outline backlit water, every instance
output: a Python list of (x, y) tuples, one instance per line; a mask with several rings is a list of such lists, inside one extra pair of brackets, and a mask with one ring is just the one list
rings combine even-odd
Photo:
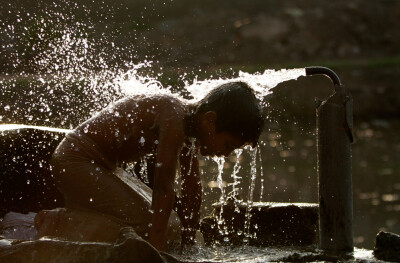
[[(197, 100), (213, 87), (229, 80), (244, 80), (255, 88), (261, 100), (266, 97), (278, 83), (304, 75), (304, 69), (277, 71), (269, 70), (255, 74), (243, 72), (234, 72), (235, 77), (231, 79), (216, 76), (200, 81), (192, 71), (177, 76), (180, 87), (163, 84), (161, 80), (167, 78), (151, 59), (139, 62), (134, 55), (134, 47), (118, 47), (118, 39), (106, 36), (98, 40), (93, 33), (97, 30), (90, 22), (82, 22), (79, 13), (91, 11), (69, 2), (34, 14), (15, 7), (10, 9), (13, 13), (0, 22), (0, 34), (3, 40), (1, 49), (9, 58), (9, 71), (3, 72), (0, 81), (1, 92), (0, 123), (14, 123), (70, 129), (97, 111), (126, 94), (139, 93), (149, 94), (161, 91), (191, 100)], [(278, 115), (277, 121), (271, 120), (262, 136), (259, 148), (239, 150), (224, 160), (200, 159), (204, 192), (202, 215), (206, 217), (211, 211), (211, 203), (223, 200), (228, 193), (235, 190), (244, 200), (270, 202), (317, 202), (317, 188), (315, 122), (298, 123), (282, 122)], [(355, 120), (355, 133), (356, 141), (353, 146), (354, 228), (354, 246), (373, 249), (375, 236), (380, 229), (400, 233), (399, 214), (400, 210), (400, 152), (399, 121), (380, 119), (361, 121)], [(298, 250), (294, 248), (287, 249), (271, 248), (255, 248), (246, 246), (237, 248), (222, 247), (200, 249), (189, 257), (193, 260), (203, 260), (241, 262), (269, 261)], [(272, 106), (265, 99), (263, 104), (266, 109)], [(61, 9), (56, 13), (53, 8)]]

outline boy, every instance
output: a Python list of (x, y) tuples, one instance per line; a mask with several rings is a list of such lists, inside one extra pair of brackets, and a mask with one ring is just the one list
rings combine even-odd
[[(261, 109), (252, 89), (244, 82), (230, 82), (217, 87), (198, 103), (189, 105), (173, 97), (163, 95), (148, 97), (129, 97), (121, 100), (80, 125), (61, 142), (53, 155), (52, 167), (57, 186), (65, 199), (67, 208), (89, 210), (114, 218), (125, 224), (133, 227), (135, 231), (159, 250), (163, 250), (166, 242), (168, 223), (174, 203), (174, 184), (176, 171), (179, 161), (182, 179), (180, 219), (182, 224), (182, 242), (190, 243), (198, 226), (202, 192), (199, 169), (197, 158), (198, 152), (204, 156), (227, 156), (235, 149), (247, 144), (256, 145), (263, 123)], [(155, 154), (155, 160), (153, 188), (151, 202), (145, 198), (140, 189), (145, 185), (139, 182), (136, 190), (126, 185), (114, 172), (119, 165), (136, 161), (148, 154)], [(191, 152), (189, 138), (195, 138), (195, 150)]]

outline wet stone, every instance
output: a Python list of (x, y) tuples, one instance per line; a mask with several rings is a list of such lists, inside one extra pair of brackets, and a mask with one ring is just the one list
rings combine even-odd
[(395, 262), (400, 262), (400, 235), (388, 232), (384, 232), (382, 231), (377, 234), (376, 241), (373, 254), (378, 259), (386, 261)]
[(0, 217), (11, 211), (23, 213), (33, 212), (37, 212), (43, 209), (51, 209), (56, 207), (63, 206), (63, 198), (56, 188), (50, 171), (49, 162), (52, 154), (55, 149), (64, 136), (64, 133), (30, 128), (22, 128), (18, 129), (0, 130), (0, 199), (3, 205), (0, 206)]
[(122, 263), (126, 262), (133, 263), (152, 262), (156, 263), (160, 262), (165, 263), (181, 262), (171, 255), (158, 251), (135, 233), (131, 227), (125, 227), (120, 230), (119, 237), (115, 243), (93, 242), (76, 242), (53, 239), (42, 239), (34, 241), (25, 241), (5, 239), (0, 239), (0, 262), (30, 263), (43, 262), (56, 262), (60, 263), (69, 262), (83, 263), (90, 262), (107, 262), (111, 263), (115, 262)]
[(201, 228), (206, 245), (220, 244), (225, 245), (241, 245), (247, 242), (249, 245), (260, 246), (289, 246), (296, 245), (304, 246), (316, 244), (318, 239), (318, 205), (305, 203), (275, 203), (255, 202), (250, 206), (241, 201), (228, 200), (222, 206), (220, 202), (213, 205), (214, 209), (211, 215), (202, 219)]

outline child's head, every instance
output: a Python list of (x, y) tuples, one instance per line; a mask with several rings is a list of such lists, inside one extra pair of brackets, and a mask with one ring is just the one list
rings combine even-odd
[(252, 144), (254, 147), (257, 143), (264, 123), (264, 120), (259, 102), (250, 86), (243, 82), (230, 82), (219, 86), (213, 90), (204, 98), (197, 105), (195, 112), (196, 115), (211, 112), (215, 112), (215, 132), (218, 133), (224, 132), (241, 139), (243, 142)]

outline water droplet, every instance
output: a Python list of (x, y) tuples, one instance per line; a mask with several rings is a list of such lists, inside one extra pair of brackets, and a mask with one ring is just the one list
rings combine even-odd
[(145, 140), (146, 139), (142, 136), (139, 141), (139, 143), (142, 145), (140, 146), (144, 146)]

